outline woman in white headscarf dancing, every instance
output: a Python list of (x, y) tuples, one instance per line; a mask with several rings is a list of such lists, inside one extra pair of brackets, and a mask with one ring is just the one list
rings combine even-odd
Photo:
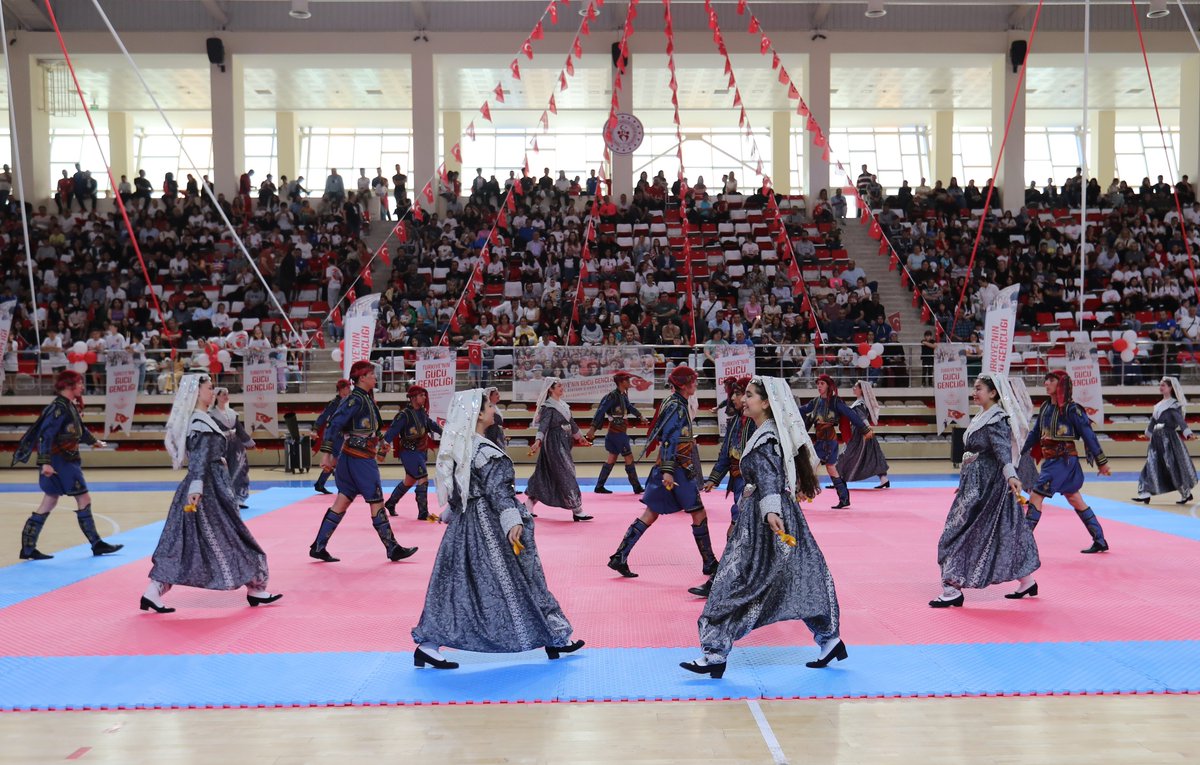
[(570, 510), (574, 521), (587, 521), (593, 518), (583, 513), (581, 496), (571, 451), (573, 444), (589, 445), (571, 414), (569, 407), (564, 399), (565, 387), (558, 378), (550, 377), (544, 380), (533, 423), (538, 432), (529, 454), (538, 456), (535, 468), (528, 482), (525, 494), (531, 502), (531, 511), (538, 503)]
[(413, 664), (451, 670), (460, 666), (441, 655), (442, 646), (483, 653), (516, 653), (544, 647), (550, 660), (581, 649), (585, 641), (571, 639), (573, 629), (547, 585), (534, 537), (534, 525), (528, 510), (517, 500), (513, 463), (503, 450), (482, 435), (492, 423), (495, 406), (482, 388), (456, 393), (451, 401), (436, 464), (437, 494), (443, 521), (448, 522), (432, 570), (423, 612), (411, 635), (417, 644)]
[(1187, 402), (1177, 377), (1164, 377), (1159, 383), (1159, 391), (1163, 398), (1155, 405), (1151, 419), (1145, 433), (1149, 441), (1146, 463), (1141, 472), (1138, 483), (1138, 493), (1134, 500), (1148, 504), (1152, 496), (1178, 490), (1181, 499), (1176, 503), (1182, 505), (1192, 502), (1192, 492), (1197, 480), (1197, 474), (1184, 442), (1195, 438), (1186, 421), (1185, 414)]
[(862, 418), (866, 428), (854, 427), (852, 437), (837, 462), (837, 470), (843, 480), (848, 483), (862, 480), (875, 476), (879, 477), (879, 483), (874, 489), (885, 489), (891, 487), (888, 475), (889, 466), (877, 438), (865, 438), (865, 433), (879, 424), (879, 407), (871, 382), (863, 380), (855, 383), (853, 390), (857, 398), (849, 407)]
[(812, 633), (821, 651), (817, 659), (806, 664), (813, 669), (827, 666), (830, 661), (846, 659), (848, 652), (840, 637), (839, 608), (832, 575), (799, 507), (798, 498), (810, 499), (818, 493), (814, 449), (787, 381), (772, 377), (754, 377), (744, 397), (744, 411), (757, 425), (743, 452), (740, 465), (745, 484), (737, 520), (718, 567), (709, 597), (698, 623), (703, 657), (680, 665), (683, 669), (717, 678), (722, 677), (733, 642), (759, 627), (786, 620), (802, 620)]
[(928, 604), (935, 608), (961, 607), (964, 603), (963, 589), (981, 589), (993, 584), (1018, 580), (1018, 589), (1004, 597), (1014, 599), (1038, 595), (1038, 586), (1032, 574), (1041, 566), (1033, 531), (1026, 524), (1020, 502), (1022, 486), (1015, 467), (1029, 426), (1023, 418), (1008, 379), (1002, 375), (988, 373), (980, 376), (974, 384), (974, 399), (983, 410), (972, 418), (964, 438), (965, 452), (957, 491), (938, 545), (938, 562), (941, 569), (943, 588), (941, 595)]
[(247, 450), (256, 446), (255, 442), (246, 430), (237, 412), (230, 405), (228, 388), (221, 387), (215, 389), (214, 404), (209, 413), (225, 432), (227, 437), (226, 460), (240, 509), (246, 509), (245, 501), (249, 498), (250, 483)]
[(165, 444), (175, 470), (187, 463), (187, 473), (175, 492), (158, 545), (153, 555), (150, 582), (140, 601), (141, 610), (169, 614), (176, 609), (164, 606), (163, 597), (175, 584), (213, 590), (231, 590), (247, 587), (247, 602), (251, 607), (274, 602), (283, 596), (267, 592), (268, 571), (266, 555), (240, 517), (237, 498), (226, 462), (227, 438), (223, 429), (207, 412), (214, 402), (214, 385), (207, 375), (187, 375), (181, 381), (167, 425)]

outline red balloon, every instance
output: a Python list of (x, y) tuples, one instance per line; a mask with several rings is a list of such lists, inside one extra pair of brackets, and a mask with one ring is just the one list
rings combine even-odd
[(883, 360), (882, 356), (878, 356), (870, 361), (870, 366), (874, 368), (881, 368), (883, 365)]
[(1112, 342), (1112, 347), (1114, 351), (1120, 352), (1124, 351), (1129, 346), (1128, 342), (1123, 338), (1118, 338)]
[(858, 344), (858, 353), (863, 356), (868, 355), (870, 351), (870, 344), (866, 342), (862, 342)]
[(94, 351), (89, 351), (83, 355), (83, 360), (90, 365), (96, 363), (97, 359), (97, 355)]

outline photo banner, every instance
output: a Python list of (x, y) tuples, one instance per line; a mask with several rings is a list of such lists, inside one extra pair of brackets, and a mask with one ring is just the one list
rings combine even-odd
[(424, 387), (428, 392), (429, 415), (441, 424), (445, 424), (449, 405), (455, 391), (456, 358), (451, 348), (439, 347), (417, 349), (417, 359), (415, 363), (415, 377), (414, 384)]
[(113, 364), (109, 362), (106, 366), (105, 422), (104, 429), (105, 438), (120, 431), (127, 435), (131, 434), (132, 421), (135, 412), (138, 389), (139, 370), (138, 366), (130, 363)]
[(1104, 409), (1097, 349), (1093, 342), (1076, 342), (1067, 344), (1067, 371), (1073, 381), (1073, 400), (1083, 407), (1093, 424), (1098, 425), (1104, 422)]
[(355, 362), (370, 359), (379, 308), (380, 295), (376, 293), (358, 299), (348, 308), (344, 319), (343, 378), (349, 378), (351, 368)]
[(969, 392), (966, 353), (966, 346), (962, 344), (939, 344), (935, 346), (933, 379), (935, 390), (935, 406), (937, 421), (937, 431), (940, 436), (952, 424), (962, 427), (968, 425), (969, 413)]
[(728, 417), (725, 407), (720, 405), (725, 399), (724, 388), (724, 380), (731, 377), (753, 376), (755, 372), (755, 357), (753, 348), (742, 345), (728, 345), (717, 347), (714, 352), (715, 364), (715, 373), (718, 407), (718, 426), (719, 432), (723, 437)]
[(633, 376), (629, 396), (633, 403), (652, 404), (654, 400), (654, 371), (656, 358), (653, 349), (638, 347), (615, 347), (601, 346), (567, 347), (554, 346), (535, 348), (518, 348), (514, 350), (513, 401), (537, 402), (545, 377), (558, 377), (564, 381), (566, 400), (571, 403), (598, 402), (614, 387), (613, 374), (618, 371), (627, 371)]
[(983, 371), (1008, 375), (1012, 359), (1014, 332), (1016, 324), (1016, 314), (1020, 285), (1012, 285), (1000, 291), (986, 311), (985, 330), (983, 348)]
[[(0, 360), (5, 359), (10, 352), (11, 324), (13, 319), (14, 311), (17, 305), (17, 300), (10, 300), (0, 304)], [(4, 381), (5, 372), (3, 363), (0, 363), (0, 386), (2, 386)]]
[(244, 414), (246, 427), (252, 433), (260, 427), (266, 429), (272, 436), (279, 437), (277, 369), (271, 362), (246, 363), (243, 369)]

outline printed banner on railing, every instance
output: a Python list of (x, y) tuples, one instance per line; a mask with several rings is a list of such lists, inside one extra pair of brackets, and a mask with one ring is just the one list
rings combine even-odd
[(107, 364), (106, 371), (105, 423), (104, 429), (105, 437), (122, 430), (126, 435), (130, 434), (135, 411), (138, 388), (139, 368), (135, 365), (127, 363), (123, 364)]
[(344, 321), (343, 377), (349, 378), (351, 366), (358, 361), (370, 359), (379, 307), (380, 295), (376, 293), (356, 300), (347, 311)]
[(938, 344), (935, 348), (933, 381), (935, 389), (935, 408), (937, 420), (937, 431), (939, 435), (952, 425), (967, 426), (969, 416), (969, 391), (966, 354), (966, 346), (962, 344)]
[[(0, 361), (5, 360), (10, 352), (9, 348), (11, 332), (11, 325), (15, 309), (17, 305), (17, 300), (10, 300), (0, 304)], [(5, 373), (4, 364), (0, 362), (0, 386), (3, 385)]]
[(1017, 306), (1020, 285), (1013, 285), (1002, 290), (987, 308), (983, 349), (983, 371), (997, 373), (1007, 376), (1011, 365)]
[(277, 370), (271, 362), (245, 364), (243, 372), (244, 415), (246, 425), (251, 433), (260, 427), (265, 429), (273, 436), (279, 436)]
[(447, 416), (449, 404), (455, 391), (456, 357), (451, 349), (442, 347), (418, 348), (415, 366), (415, 384), (426, 388), (428, 395), (429, 414), (440, 423), (444, 423)]
[(628, 371), (633, 377), (629, 398), (635, 403), (652, 404), (654, 399), (654, 379), (655, 353), (651, 348), (594, 346), (578, 347), (518, 348), (514, 350), (514, 369), (513, 398), (517, 401), (535, 402), (541, 391), (544, 377), (557, 377), (563, 380), (566, 388), (565, 398), (569, 402), (599, 402), (614, 386), (612, 375), (618, 371)]
[(1098, 355), (1094, 343), (1088, 342), (1067, 343), (1067, 371), (1073, 382), (1073, 399), (1082, 406), (1093, 423), (1098, 425), (1103, 423), (1104, 411)]
[[(729, 345), (717, 347), (715, 355), (715, 376), (718, 391), (723, 391), (723, 381), (730, 377), (754, 376), (755, 370), (755, 359), (754, 348), (742, 345)], [(718, 398), (723, 397), (719, 394)]]

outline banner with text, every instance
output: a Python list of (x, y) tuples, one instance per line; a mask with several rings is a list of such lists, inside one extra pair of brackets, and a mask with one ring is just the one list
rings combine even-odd
[(265, 429), (273, 436), (279, 436), (277, 370), (271, 362), (245, 364), (243, 371), (244, 415), (246, 427), (252, 433), (260, 427)]
[(120, 431), (130, 435), (135, 410), (138, 388), (139, 369), (136, 365), (127, 363), (119, 364), (109, 364), (106, 367), (105, 423), (104, 429), (105, 437)]
[(1094, 344), (1090, 342), (1067, 343), (1067, 371), (1073, 382), (1073, 399), (1083, 407), (1093, 424), (1102, 424), (1104, 417), (1104, 405), (1102, 395), (1101, 381), (1097, 350)]
[(518, 348), (514, 350), (514, 367), (513, 400), (532, 402), (537, 400), (545, 377), (557, 377), (563, 380), (567, 402), (598, 402), (614, 388), (613, 374), (618, 371), (628, 371), (633, 377), (629, 397), (633, 403), (652, 404), (654, 399), (654, 381), (655, 355), (652, 349), (637, 347), (614, 347), (600, 346), (568, 347), (553, 346), (536, 348)]
[(962, 344), (938, 344), (935, 348), (934, 368), (935, 406), (937, 421), (937, 431), (940, 436), (952, 424), (964, 427), (968, 424), (969, 412), (969, 390), (966, 354), (966, 346)]
[(440, 423), (445, 423), (449, 404), (455, 391), (456, 358), (454, 353), (450, 348), (440, 347), (418, 349), (415, 365), (415, 384), (424, 387), (428, 392), (429, 414)]
[[(730, 377), (754, 376), (755, 370), (755, 357), (753, 348), (742, 345), (726, 345), (717, 347), (714, 352), (715, 364), (715, 375), (718, 404), (724, 401), (724, 380)], [(719, 432), (723, 437), (728, 417), (725, 406), (718, 406), (718, 424)]]
[(1002, 290), (987, 308), (983, 349), (983, 371), (997, 373), (1007, 376), (1011, 365), (1016, 318), (1016, 314), (1020, 285), (1013, 285)]
[(344, 318), (343, 377), (349, 378), (352, 365), (357, 362), (370, 359), (379, 308), (380, 295), (376, 293), (358, 299), (348, 309)]

